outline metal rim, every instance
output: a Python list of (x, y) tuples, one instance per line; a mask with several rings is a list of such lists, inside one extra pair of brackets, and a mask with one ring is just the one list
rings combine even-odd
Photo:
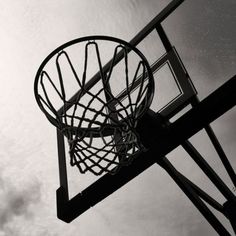
[[(81, 42), (99, 40), (108, 41), (112, 41), (116, 43), (121, 44), (125, 46), (133, 51), (141, 58), (144, 63), (147, 70), (148, 75), (149, 79), (149, 84), (148, 88), (147, 93), (148, 100), (147, 105), (141, 114), (139, 118), (143, 117), (142, 116), (147, 110), (150, 106), (153, 99), (154, 93), (154, 80), (151, 68), (146, 58), (136, 47), (125, 41), (121, 39), (109, 36), (99, 35), (95, 35), (91, 36), (88, 36), (75, 39), (65, 43), (60, 46), (54, 50), (44, 59), (39, 68), (36, 74), (34, 84), (34, 93), (36, 101), (41, 110), (46, 116), (51, 123), (58, 128), (71, 128), (71, 130), (78, 129), (78, 127), (72, 127), (64, 125), (64, 127), (59, 127), (59, 121), (49, 114), (42, 104), (39, 98), (38, 87), (40, 76), (43, 69), (50, 60), (60, 52), (71, 46)], [(86, 128), (82, 128), (80, 129), (86, 130)], [(97, 130), (97, 127), (93, 129)]]

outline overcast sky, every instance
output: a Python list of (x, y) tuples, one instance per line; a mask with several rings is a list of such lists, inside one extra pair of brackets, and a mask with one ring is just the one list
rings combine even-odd
[[(53, 49), (69, 40), (87, 35), (101, 34), (114, 36), (129, 41), (137, 33), (163, 8), (168, 4), (168, 0), (119, 0), (101, 1), (71, 0), (27, 0), (23, 1), (9, 0), (0, 2), (0, 73), (1, 77), (0, 96), (1, 117), (0, 126), (0, 236), (39, 236), (76, 235), (87, 236), (98, 235), (161, 236), (216, 235), (214, 231), (190, 202), (161, 168), (157, 166), (152, 167), (115, 193), (68, 225), (56, 218), (56, 207), (55, 192), (59, 185), (55, 128), (50, 125), (37, 106), (33, 93), (33, 83), (36, 72), (41, 62)], [(172, 42), (176, 47), (197, 89), (201, 100), (236, 73), (236, 0), (187, 0), (165, 21), (164, 26)], [(212, 124), (235, 169), (236, 162), (233, 158), (235, 154), (235, 124), (236, 112), (232, 110)], [(169, 155), (170, 160), (190, 177), (223, 202), (222, 196), (207, 182), (202, 174), (186, 155), (180, 147)], [(199, 134), (191, 139), (232, 189), (232, 185), (224, 173), (216, 156), (204, 134)], [(77, 188), (84, 178), (75, 170), (70, 170), (79, 178), (70, 181), (71, 186)]]

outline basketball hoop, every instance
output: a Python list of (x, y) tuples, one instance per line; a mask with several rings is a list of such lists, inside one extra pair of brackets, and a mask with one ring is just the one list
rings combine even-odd
[[(138, 121), (150, 106), (153, 97), (154, 89), (154, 81), (151, 69), (146, 59), (138, 49), (126, 42), (116, 38), (105, 36), (90, 36), (71, 41), (54, 50), (42, 63), (36, 75), (34, 91), (37, 102), (40, 108), (44, 113), (50, 122), (60, 130), (67, 139), (69, 145), (70, 165), (77, 166), (81, 173), (89, 171), (97, 175), (107, 172), (113, 174), (117, 172), (121, 166), (128, 165), (136, 155), (138, 155), (144, 148), (140, 141), (139, 136), (135, 130)], [(69, 97), (65, 88), (69, 82), (66, 74), (61, 63), (62, 57), (68, 69), (67, 75), (72, 74), (76, 85), (76, 91), (73, 95)], [(91, 49), (94, 53), (92, 65), (96, 65), (99, 72), (93, 76), (89, 76), (88, 66), (91, 66)], [(108, 54), (112, 59), (111, 63), (103, 64), (103, 54)], [(76, 66), (78, 56), (83, 63)], [(82, 70), (78, 73), (78, 66)], [(54, 97), (50, 94), (54, 93)]]

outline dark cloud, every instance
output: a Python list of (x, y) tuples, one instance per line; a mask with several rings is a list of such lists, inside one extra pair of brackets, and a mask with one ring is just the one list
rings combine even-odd
[(0, 198), (1, 202), (0, 209), (0, 232), (7, 232), (14, 232), (14, 224), (11, 224), (16, 217), (21, 217), (28, 220), (32, 219), (34, 215), (33, 210), (31, 207), (35, 204), (40, 201), (41, 196), (40, 189), (40, 183), (36, 182), (28, 186), (27, 185), (15, 187), (12, 183), (6, 180), (0, 175), (0, 182), (1, 186), (0, 193)]

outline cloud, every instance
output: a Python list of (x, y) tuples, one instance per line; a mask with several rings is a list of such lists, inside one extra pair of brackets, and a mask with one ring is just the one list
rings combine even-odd
[(0, 209), (0, 232), (4, 233), (8, 236), (7, 232), (14, 232), (14, 224), (10, 224), (18, 217), (20, 217), (31, 221), (34, 215), (31, 206), (39, 202), (41, 198), (40, 185), (37, 181), (29, 185), (20, 186), (16, 187), (9, 180), (5, 179), (0, 174), (0, 198), (1, 202)]

